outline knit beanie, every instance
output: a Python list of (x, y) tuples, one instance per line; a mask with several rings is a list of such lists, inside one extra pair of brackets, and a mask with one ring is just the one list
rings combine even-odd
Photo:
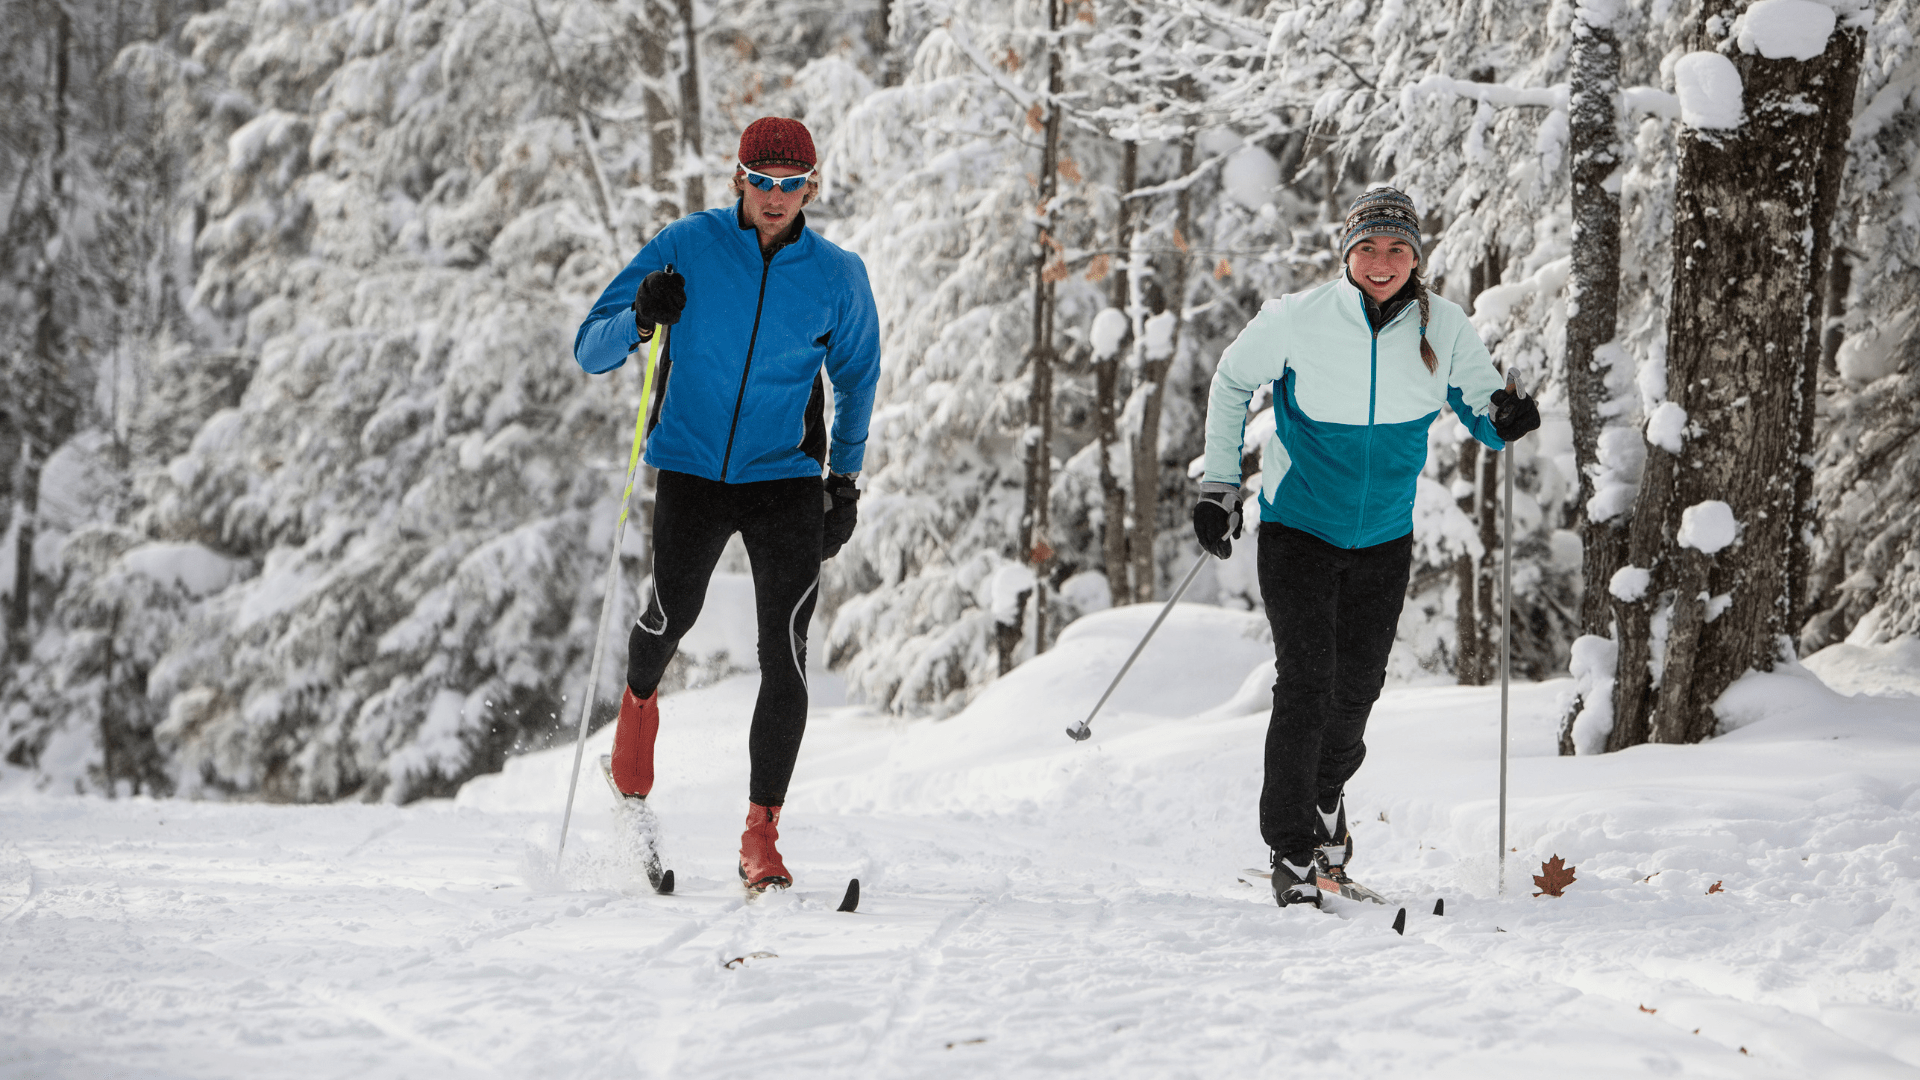
[(1357, 244), (1368, 237), (1384, 235), (1405, 240), (1412, 248), (1418, 262), (1422, 259), (1420, 224), (1411, 198), (1397, 189), (1383, 186), (1374, 188), (1355, 199), (1347, 213), (1342, 244), (1342, 262)]
[(743, 133), (739, 144), (738, 161), (744, 166), (779, 165), (810, 169), (817, 165), (815, 148), (808, 129), (799, 120), (777, 117), (763, 117), (750, 124)]

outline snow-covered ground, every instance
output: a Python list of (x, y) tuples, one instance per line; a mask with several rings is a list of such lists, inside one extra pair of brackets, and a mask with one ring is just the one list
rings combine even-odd
[[(1356, 876), (1408, 906), (1406, 936), (1391, 930), (1393, 910), (1339, 901), (1329, 913), (1275, 907), (1264, 882), (1236, 873), (1265, 861), (1254, 822), (1270, 648), (1258, 616), (1187, 605), (1169, 621), (1084, 745), (1066, 738), (1155, 612), (1138, 606), (1091, 616), (951, 720), (901, 723), (852, 706), (816, 709), (782, 835), (796, 890), (744, 904), (732, 868), (745, 801), (745, 731), (755, 680), (746, 676), (665, 700), (657, 804), (680, 891), (655, 897), (622, 856), (605, 786), (585, 775), (563, 869), (549, 869), (571, 752), (530, 755), (440, 804), (304, 807), (53, 797), (12, 785), (0, 799), (0, 1077), (833, 1077), (1612, 1076), (1920, 1077), (1920, 698), (1915, 643), (1829, 649), (1800, 673), (1753, 678), (1736, 689), (1736, 730), (1708, 744), (1566, 759), (1553, 753), (1562, 682), (1515, 687), (1507, 893), (1496, 884), (1498, 690), (1432, 687), (1391, 689), (1374, 713), (1368, 760), (1348, 792), (1357, 840)], [(1531, 877), (1554, 854), (1578, 868), (1565, 897), (1532, 897)], [(848, 876), (864, 886), (859, 913), (833, 910)]]

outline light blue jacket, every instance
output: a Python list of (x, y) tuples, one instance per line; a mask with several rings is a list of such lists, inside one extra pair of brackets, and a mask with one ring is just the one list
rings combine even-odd
[[(576, 334), (575, 359), (585, 371), (598, 374), (619, 367), (639, 341), (632, 305), (640, 280), (670, 263), (685, 279), (687, 306), (671, 330), (656, 393), (657, 407), (644, 458), (652, 466), (732, 484), (820, 475), (823, 463), (839, 474), (861, 470), (880, 361), (879, 330), (875, 303), (862, 260), (808, 229), (802, 214), (796, 239), (764, 258), (754, 228), (744, 225), (737, 204), (688, 215), (661, 230), (608, 285)], [(824, 426), (825, 372), (835, 394), (831, 440)]]
[(1496, 451), (1505, 448), (1490, 422), (1490, 394), (1504, 384), (1487, 350), (1460, 306), (1431, 293), (1427, 338), (1439, 361), (1431, 374), (1420, 357), (1419, 305), (1410, 302), (1376, 334), (1370, 327), (1361, 290), (1343, 278), (1307, 291), (1270, 300), (1222, 355), (1212, 382), (1206, 429), (1205, 482), (1239, 485), (1248, 402), (1259, 385), (1272, 382), (1276, 431), (1262, 452), (1261, 518), (1298, 528), (1345, 550), (1373, 546), (1409, 534), (1417, 479), (1425, 463), (1428, 430), (1442, 407), (1450, 405), (1475, 438)]

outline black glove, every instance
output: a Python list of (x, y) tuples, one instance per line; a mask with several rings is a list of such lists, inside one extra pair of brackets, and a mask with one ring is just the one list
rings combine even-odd
[(1209, 483), (1202, 486), (1202, 495), (1193, 508), (1193, 522), (1197, 540), (1207, 552), (1223, 560), (1231, 557), (1233, 540), (1242, 534), (1242, 500), (1238, 487), (1225, 484)]
[(832, 559), (852, 535), (857, 519), (857, 504), (860, 494), (854, 477), (842, 474), (829, 474), (824, 486), (825, 504), (822, 560)]
[(652, 272), (644, 278), (637, 289), (633, 307), (637, 325), (672, 325), (677, 323), (686, 305), (686, 296), (683, 276), (671, 270)]
[(1505, 442), (1511, 442), (1539, 428), (1541, 423), (1540, 415), (1536, 400), (1532, 397), (1511, 393), (1505, 389), (1495, 389), (1490, 398), (1493, 407), (1492, 421), (1496, 434)]

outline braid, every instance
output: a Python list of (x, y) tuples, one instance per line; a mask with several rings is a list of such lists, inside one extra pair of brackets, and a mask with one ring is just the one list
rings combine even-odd
[(1418, 268), (1416, 268), (1414, 275), (1417, 302), (1419, 310), (1420, 336), (1420, 355), (1429, 372), (1433, 373), (1437, 372), (1437, 357), (1427, 338), (1427, 328), (1430, 322), (1430, 313), (1429, 294)]

